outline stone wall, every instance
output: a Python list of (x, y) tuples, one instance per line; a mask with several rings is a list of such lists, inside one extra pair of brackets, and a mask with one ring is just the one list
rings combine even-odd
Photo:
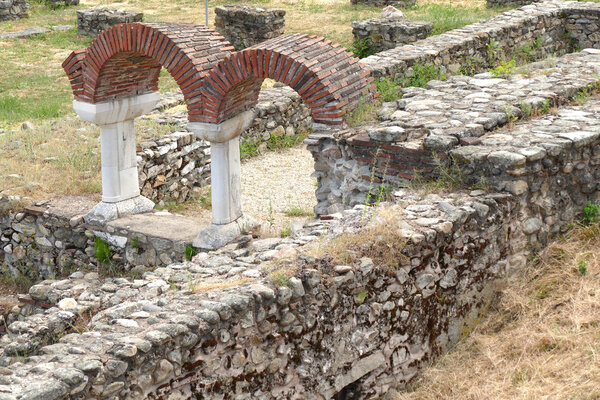
[(411, 7), (416, 5), (416, 0), (351, 0), (351, 4), (362, 4), (379, 7), (391, 5), (391, 6), (404, 8), (407, 7)]
[(90, 9), (77, 11), (77, 33), (80, 34), (94, 36), (106, 29), (112, 26), (124, 23), (141, 22), (143, 18), (143, 12), (127, 11), (123, 9), (111, 9), (104, 7), (95, 7)]
[(29, 7), (27, 0), (5, 0), (0, 2), (0, 21), (16, 19), (23, 18), (27, 17), (27, 11)]
[[(23, 276), (33, 280), (46, 279), (62, 276), (80, 268), (88, 269), (93, 265), (102, 265), (96, 257), (94, 246), (97, 238), (107, 243), (111, 250), (111, 268), (115, 271), (125, 272), (136, 266), (149, 267), (169, 264), (175, 261), (185, 259), (185, 247), (190, 243), (195, 234), (192, 227), (187, 240), (173, 240), (162, 238), (158, 232), (154, 234), (130, 228), (123, 219), (109, 223), (103, 228), (87, 226), (81, 217), (94, 206), (97, 199), (67, 196), (43, 202), (24, 208), (18, 212), (0, 212), (0, 263), (3, 267), (0, 273), (9, 274), (16, 277)], [(181, 229), (191, 229), (183, 216), (177, 223)], [(156, 215), (154, 221), (160, 221), (161, 216)], [(7, 198), (0, 198), (1, 203)]]
[(190, 198), (199, 189), (210, 184), (210, 147), (209, 143), (197, 138), (190, 132), (176, 132), (152, 141), (144, 141), (139, 144), (137, 159), (139, 179), (139, 185), (142, 195), (156, 202), (171, 200), (182, 203)]
[(54, 7), (65, 6), (77, 5), (81, 2), (78, 0), (46, 0), (50, 5)]
[(368, 20), (352, 22), (353, 34), (355, 40), (368, 40), (371, 47), (378, 52), (394, 48), (398, 45), (403, 44), (411, 43), (429, 36), (433, 26), (431, 22), (411, 21), (404, 19), (373, 18)]
[(305, 142), (313, 154), (318, 181), (316, 214), (329, 214), (368, 201), (367, 196), (381, 185), (399, 187), (413, 179), (416, 171), (422, 177), (430, 177), (440, 173), (438, 164), (445, 165), (448, 161), (446, 155), (453, 149), (478, 143), (480, 137), (520, 118), (527, 118), (532, 114), (548, 111), (553, 105), (563, 104), (584, 89), (589, 94), (597, 88), (600, 57), (597, 50), (590, 49), (545, 62), (534, 63), (524, 68), (530, 74), (526, 80), (520, 75), (499, 79), (488, 73), (473, 77), (454, 76), (446, 81), (430, 81), (426, 88), (405, 88), (402, 99), (385, 104), (378, 111), (379, 123), (345, 131), (314, 133)]
[(233, 45), (236, 50), (240, 50), (279, 36), (284, 33), (285, 15), (285, 10), (277, 9), (265, 9), (257, 7), (238, 5), (233, 5), (229, 6), (219, 6), (215, 8), (215, 29), (220, 33)]
[(521, 6), (541, 1), (543, 0), (487, 0), (486, 5), (488, 8), (497, 7), (516, 6), (514, 5)]
[[(593, 3), (571, 2), (541, 2), (506, 12), (490, 19), (427, 38), (409, 45), (400, 46), (365, 58), (361, 60), (375, 77), (387, 77), (398, 80), (404, 77), (407, 72), (415, 64), (434, 64), (444, 73), (458, 74), (463, 68), (483, 72), (490, 64), (490, 44), (506, 54), (535, 42), (539, 43), (532, 56), (537, 59), (543, 58), (551, 54), (560, 55), (579, 46), (578, 39), (594, 34), (594, 22), (588, 24), (584, 18), (575, 32), (573, 23), (567, 27), (567, 16), (581, 14), (595, 16), (599, 6)], [(600, 46), (600, 42), (593, 42), (593, 46)], [(572, 36), (576, 32), (581, 32), (576, 36)], [(588, 42), (585, 47), (590, 47)]]

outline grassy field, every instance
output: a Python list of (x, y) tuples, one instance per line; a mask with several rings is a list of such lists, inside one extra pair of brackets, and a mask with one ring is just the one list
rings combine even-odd
[[(88, 47), (91, 41), (89, 37), (77, 35), (74, 29), (66, 32), (54, 32), (29, 38), (0, 40), (0, 57), (3, 61), (3, 69), (0, 76), (0, 128), (14, 125), (27, 120), (38, 121), (73, 114), (71, 103), (72, 97), (68, 81), (60, 65), (72, 50)], [(352, 46), (351, 22), (380, 15), (380, 8), (349, 4), (348, 0), (251, 0), (244, 3), (264, 7), (286, 9), (286, 33), (300, 32), (324, 36), (348, 48)], [(100, 5), (112, 7), (140, 10), (144, 12), (146, 21), (188, 21), (204, 24), (204, 2), (193, 0), (176, 0), (169, 2), (153, 0), (126, 0), (119, 3), (101, 0), (86, 0), (76, 7), (49, 9), (42, 0), (33, 0), (29, 18), (16, 21), (0, 22), (0, 32), (16, 31), (35, 26), (76, 25), (76, 10)], [(405, 11), (411, 20), (430, 20), (434, 25), (433, 35), (492, 16), (503, 10), (485, 8), (485, 0), (419, 0), (418, 6)], [(177, 88), (174, 82), (163, 69), (160, 88), (164, 91)], [(210, 2), (209, 13), (209, 26), (214, 24), (214, 6), (236, 2), (219, 0)]]
[(499, 304), (470, 335), (423, 373), (406, 393), (395, 395), (394, 400), (468, 400), (599, 399), (600, 394), (600, 229), (597, 223), (587, 227), (577, 227), (547, 248), (533, 260), (523, 272), (514, 278), (503, 291)]

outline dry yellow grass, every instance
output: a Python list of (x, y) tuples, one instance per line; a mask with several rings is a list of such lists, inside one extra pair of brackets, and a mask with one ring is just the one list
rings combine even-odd
[(600, 399), (600, 229), (596, 226), (585, 228), (578, 227), (543, 251), (528, 267), (507, 286), (497, 307), (470, 335), (423, 373), (406, 394), (396, 395), (396, 400), (470, 399), (474, 400), (493, 399)]

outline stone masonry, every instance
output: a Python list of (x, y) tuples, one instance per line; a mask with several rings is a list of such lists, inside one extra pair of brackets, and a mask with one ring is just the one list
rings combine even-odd
[(368, 40), (372, 46), (377, 52), (394, 48), (398, 45), (410, 43), (426, 38), (430, 34), (433, 25), (429, 22), (417, 21), (410, 21), (406, 19), (373, 18), (368, 20), (352, 22), (352, 32), (355, 40)]
[[(94, 36), (108, 28), (119, 24), (137, 22), (141, 22), (143, 18), (143, 12), (127, 11), (123, 9), (111, 9), (104, 7), (95, 7), (90, 9), (77, 11), (77, 33), (85, 35)], [(69, 4), (78, 4), (73, 2), (69, 2)]]
[(277, 9), (265, 9), (256, 7), (241, 5), (231, 5), (227, 6), (219, 6), (215, 8), (215, 29), (220, 33), (233, 45), (236, 50), (240, 50), (279, 36), (284, 34), (285, 14), (285, 10)]
[(404, 8), (411, 7), (416, 5), (416, 0), (351, 0), (351, 4), (362, 4), (379, 7), (391, 5), (391, 6)]
[(520, 6), (529, 4), (541, 1), (542, 0), (487, 0), (486, 5), (488, 8), (497, 7), (516, 6)]
[(27, 11), (29, 7), (27, 0), (4, 0), (0, 2), (0, 21), (15, 19), (24, 18), (28, 16)]
[(77, 5), (80, 3), (80, 0), (47, 0), (50, 5), (54, 7), (64, 6), (68, 6)]

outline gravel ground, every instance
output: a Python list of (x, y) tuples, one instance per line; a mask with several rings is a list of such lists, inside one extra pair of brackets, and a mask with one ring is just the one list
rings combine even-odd
[[(302, 221), (312, 218), (307, 216), (293, 217), (289, 216), (284, 212), (293, 208), (311, 214), (316, 203), (315, 197), (316, 179), (310, 176), (314, 170), (314, 162), (311, 154), (306, 149), (304, 145), (299, 146), (281, 151), (271, 151), (250, 159), (242, 163), (241, 168), (242, 202), (243, 212), (261, 222), (264, 233), (278, 235), (282, 229), (288, 228), (291, 221)], [(199, 218), (209, 223), (211, 216), (211, 211), (194, 206), (187, 207), (183, 214)]]

